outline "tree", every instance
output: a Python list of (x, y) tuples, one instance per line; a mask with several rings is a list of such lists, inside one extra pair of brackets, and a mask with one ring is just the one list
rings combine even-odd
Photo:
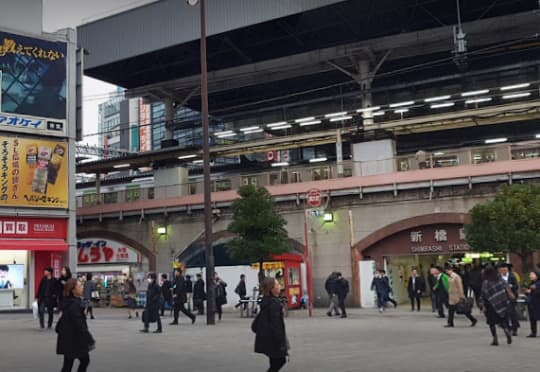
[(234, 201), (232, 206), (233, 214), (233, 220), (228, 227), (228, 231), (237, 234), (237, 237), (227, 243), (227, 248), (231, 256), (235, 259), (259, 263), (259, 284), (264, 278), (263, 263), (274, 254), (281, 254), (289, 251), (288, 235), (285, 229), (286, 221), (277, 212), (271, 194), (263, 187), (248, 185), (240, 188), (238, 192), (240, 198)]
[(540, 186), (529, 184), (519, 184), (521, 185), (504, 186), (494, 200), (474, 206), (470, 212), (472, 220), (465, 228), (467, 239), (472, 248), (478, 251), (516, 253), (522, 260), (524, 269), (529, 270), (532, 266), (532, 254), (540, 249)]

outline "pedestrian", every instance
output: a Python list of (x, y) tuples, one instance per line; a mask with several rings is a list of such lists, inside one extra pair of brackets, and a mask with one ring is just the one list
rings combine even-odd
[(481, 289), (483, 281), (482, 274), (482, 267), (478, 264), (473, 267), (469, 274), (469, 285), (473, 293), (476, 302), (479, 307), (481, 306), (480, 298), (481, 296)]
[(526, 337), (532, 338), (537, 337), (537, 323), (540, 319), (540, 272), (536, 272), (532, 271), (534, 272), (530, 272), (530, 277), (531, 283), (529, 287), (526, 291), (528, 298), (528, 309), (530, 324), (531, 334)]
[(186, 275), (185, 278), (185, 283), (187, 299), (187, 308), (189, 312), (192, 312), (193, 296), (193, 283), (190, 275)]
[(162, 296), (161, 303), (161, 316), (164, 316), (164, 312), (166, 305), (170, 309), (174, 308), (173, 307), (172, 285), (170, 281), (168, 280), (167, 273), (166, 275), (165, 273), (161, 275), (161, 292)]
[(486, 321), (489, 326), (492, 337), (492, 341), (491, 345), (495, 346), (499, 346), (496, 328), (497, 325), (503, 329), (506, 336), (508, 345), (512, 343), (512, 338), (508, 323), (508, 317), (511, 304), (509, 299), (507, 285), (505, 281), (501, 278), (496, 269), (492, 267), (487, 267), (484, 273), (484, 281), (482, 285), (481, 296), (481, 307), (486, 317)]
[(388, 277), (385, 270), (381, 270), (381, 273), (388, 289), (386, 300), (386, 302), (391, 302), (394, 306), (394, 308), (397, 308), (398, 305), (396, 301), (392, 298), (393, 290)]
[(247, 308), (247, 302), (243, 303), (242, 301), (247, 300), (246, 278), (247, 277), (243, 274), (240, 275), (240, 280), (238, 284), (235, 289), (235, 293), (239, 296), (239, 300), (238, 304), (235, 305), (235, 308), (242, 306), (242, 310), (245, 311)]
[[(456, 310), (456, 307), (460, 301), (467, 299), (464, 294), (462, 281), (461, 277), (457, 274), (452, 266), (446, 266), (446, 272), (449, 277), (449, 285), (448, 296), (449, 312), (447, 325), (444, 327), (454, 327), (454, 318)], [(471, 322), (471, 327), (474, 327), (477, 323), (477, 319), (473, 317), (470, 310), (463, 313)]]
[(59, 279), (59, 283), (58, 294), (59, 298), (58, 303), (60, 311), (62, 309), (63, 301), (63, 295), (65, 287), (66, 284), (68, 280), (72, 278), (72, 274), (70, 268), (67, 266), (63, 266), (61, 270), (61, 275)]
[(48, 314), (48, 319), (47, 328), (51, 330), (54, 318), (54, 309), (57, 305), (59, 295), (58, 291), (59, 287), (58, 281), (52, 276), (53, 270), (50, 266), (44, 269), (44, 276), (41, 281), (37, 292), (38, 308), (39, 320), (41, 329), (44, 329), (44, 314), (46, 310)]
[(416, 303), (416, 307), (417, 311), (420, 311), (421, 305), (421, 299), (422, 295), (426, 288), (424, 279), (418, 275), (417, 269), (413, 269), (411, 273), (411, 277), (409, 278), (408, 285), (408, 291), (409, 297), (411, 301), (411, 311), (415, 311), (415, 301)]
[(444, 310), (444, 306), (448, 306), (449, 277), (445, 274), (440, 266), (436, 266), (431, 268), (431, 274), (433, 275), (435, 284), (432, 288), (432, 290), (435, 295), (436, 305), (439, 318), (445, 318)]
[(222, 307), (223, 305), (227, 304), (227, 293), (226, 291), (227, 283), (221, 280), (221, 279), (216, 272), (215, 275), (215, 295), (216, 307), (216, 311), (218, 315), (218, 319), (221, 320), (222, 318), (222, 312), (223, 314)]
[(434, 266), (431, 266), (430, 269), (427, 274), (428, 274), (428, 281), (430, 292), (432, 311), (434, 313), (438, 310), (437, 305), (437, 299), (436, 292), (432, 289), (436, 286), (437, 279), (435, 275), (433, 275), (433, 270)]
[(337, 317), (341, 314), (338, 309), (338, 305), (336, 304), (337, 300), (336, 288), (337, 276), (337, 272), (332, 272), (327, 279), (325, 283), (325, 288), (327, 292), (329, 300), (329, 307), (327, 312), (327, 316), (331, 317), (333, 311)]
[(178, 325), (178, 319), (180, 311), (185, 315), (191, 319), (192, 323), (195, 323), (196, 316), (190, 312), (185, 308), (185, 304), (187, 300), (187, 293), (184, 278), (180, 269), (176, 269), (175, 272), (175, 277), (173, 287), (174, 314), (174, 321), (169, 325)]
[(376, 292), (377, 298), (377, 305), (381, 313), (386, 309), (390, 291), (391, 291), (389, 284), (384, 275), (384, 270), (378, 270), (376, 275), (371, 284), (371, 290)]
[(286, 331), (283, 310), (279, 297), (281, 286), (275, 278), (267, 277), (263, 281), (263, 297), (260, 306), (260, 311), (252, 324), (252, 329), (255, 333), (255, 353), (265, 354), (269, 359), (270, 365), (268, 372), (277, 372), (285, 365), (288, 354), (288, 350), (290, 349), (286, 335)]
[(512, 332), (512, 336), (517, 336), (518, 329), (520, 326), (518, 315), (516, 307), (517, 305), (517, 301), (520, 291), (520, 287), (516, 277), (511, 270), (511, 264), (505, 263), (499, 266), (499, 273), (501, 277), (504, 281), (508, 288), (511, 293), (509, 312), (510, 328)]
[(339, 306), (341, 310), (341, 318), (346, 318), (347, 314), (345, 305), (345, 301), (349, 291), (349, 282), (343, 277), (341, 273), (337, 272), (337, 278), (335, 286), (336, 290), (336, 294), (338, 299)]
[(136, 310), (137, 306), (136, 296), (137, 292), (136, 288), (131, 277), (126, 279), (124, 286), (124, 298), (126, 305), (128, 309), (128, 319), (132, 319), (132, 314), (134, 310), (137, 318), (138, 318), (139, 314)]
[(147, 300), (144, 313), (143, 313), (142, 320), (144, 324), (144, 328), (140, 331), (143, 333), (149, 333), (149, 323), (157, 322), (157, 329), (152, 333), (162, 333), (162, 325), (159, 312), (160, 308), (161, 298), (161, 293), (160, 288), (157, 282), (157, 275), (154, 273), (149, 273), (147, 279), (148, 283), (147, 294)]
[(93, 279), (91, 272), (86, 275), (86, 281), (84, 284), (84, 298), (85, 312), (86, 316), (90, 315), (91, 319), (95, 319), (93, 311), (94, 304), (99, 300), (99, 297), (96, 283)]
[(206, 300), (205, 283), (202, 278), (202, 274), (198, 273), (196, 275), (196, 281), (194, 285), (193, 292), (193, 300), (194, 308), (198, 311), (198, 315), (204, 315), (204, 301)]
[(95, 341), (88, 329), (82, 299), (84, 288), (82, 283), (75, 279), (68, 279), (64, 286), (63, 302), (62, 307), (63, 311), (61, 317), (56, 326), (56, 331), (58, 335), (56, 353), (64, 356), (63, 366), (61, 372), (71, 372), (75, 359), (79, 359), (80, 363), (77, 372), (85, 372), (90, 362), (89, 352), (95, 348)]

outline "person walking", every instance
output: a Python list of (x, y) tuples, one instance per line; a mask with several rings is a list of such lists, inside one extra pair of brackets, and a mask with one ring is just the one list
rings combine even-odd
[(507, 283), (501, 278), (496, 269), (492, 267), (487, 267), (484, 273), (484, 280), (481, 291), (481, 301), (480, 306), (486, 317), (486, 321), (489, 326), (492, 337), (492, 341), (491, 345), (495, 346), (499, 345), (496, 326), (500, 326), (506, 335), (508, 344), (512, 344), (512, 337), (508, 323), (508, 317), (511, 304), (508, 294)]
[(516, 277), (511, 270), (511, 264), (505, 263), (499, 266), (499, 273), (501, 277), (504, 281), (508, 288), (511, 294), (509, 312), (510, 328), (512, 332), (512, 336), (517, 336), (518, 330), (520, 326), (518, 315), (516, 307), (517, 305), (517, 301), (520, 291), (520, 287)]
[(187, 311), (192, 312), (194, 308), (193, 303), (193, 288), (194, 286), (191, 275), (186, 275), (185, 278), (185, 283), (187, 299)]
[(333, 311), (337, 317), (341, 314), (338, 309), (338, 305), (336, 304), (337, 300), (336, 288), (337, 276), (337, 272), (332, 272), (327, 279), (325, 283), (325, 288), (327, 292), (329, 300), (329, 307), (327, 312), (327, 316), (331, 317)]
[(479, 308), (481, 304), (480, 300), (481, 296), (481, 289), (483, 281), (482, 274), (482, 269), (481, 265), (477, 264), (472, 269), (469, 273), (469, 286), (473, 293), (476, 302)]
[(528, 303), (528, 310), (531, 332), (527, 337), (532, 338), (537, 337), (537, 323), (540, 319), (540, 271), (536, 272), (532, 271), (529, 276), (531, 281), (530, 287), (526, 291)]
[(140, 331), (143, 333), (149, 333), (149, 323), (157, 322), (157, 329), (152, 333), (162, 333), (162, 325), (159, 312), (160, 308), (161, 298), (161, 293), (160, 288), (157, 282), (157, 275), (154, 273), (149, 273), (147, 279), (148, 283), (147, 294), (147, 300), (144, 313), (142, 318), (144, 324), (144, 328)]
[(433, 270), (434, 266), (431, 266), (430, 269), (427, 274), (428, 274), (428, 281), (430, 293), (431, 302), (432, 308), (432, 312), (434, 313), (438, 310), (437, 305), (437, 298), (436, 293), (433, 289), (437, 283), (437, 279), (435, 275), (433, 275)]
[(97, 302), (98, 298), (97, 293), (97, 285), (93, 278), (92, 274), (88, 273), (86, 276), (86, 281), (84, 284), (84, 297), (85, 313), (87, 317), (90, 313), (91, 319), (95, 319), (93, 311), (94, 302)]
[(63, 295), (65, 287), (66, 284), (68, 280), (72, 278), (72, 274), (70, 269), (68, 266), (64, 266), (61, 270), (61, 275), (59, 279), (59, 283), (58, 294), (59, 299), (58, 301), (59, 309), (62, 310), (63, 302)]
[[(446, 272), (449, 277), (449, 284), (448, 299), (449, 309), (448, 322), (445, 327), (454, 327), (454, 318), (457, 304), (461, 301), (466, 299), (464, 294), (462, 281), (461, 277), (457, 274), (452, 266), (447, 266)], [(471, 327), (474, 327), (477, 323), (477, 319), (473, 317), (470, 310), (463, 314), (471, 321)]]
[(58, 282), (52, 275), (53, 270), (50, 266), (44, 269), (44, 276), (41, 281), (37, 292), (38, 308), (39, 320), (41, 329), (44, 329), (44, 314), (46, 310), (48, 314), (48, 319), (47, 328), (51, 330), (54, 318), (54, 309), (57, 305), (59, 294), (58, 292), (59, 288)]
[(421, 305), (421, 297), (424, 292), (426, 288), (424, 279), (418, 275), (417, 269), (413, 269), (410, 277), (408, 283), (408, 291), (409, 297), (411, 301), (411, 311), (415, 311), (415, 301), (416, 303), (416, 307), (417, 311), (420, 311)]
[(381, 270), (381, 273), (388, 289), (386, 300), (386, 302), (391, 302), (394, 306), (394, 308), (397, 308), (398, 304), (397, 303), (392, 297), (393, 290), (388, 277), (385, 270)]
[(124, 286), (124, 297), (128, 311), (128, 319), (132, 319), (132, 314), (134, 310), (137, 319), (139, 315), (138, 311), (136, 311), (137, 307), (137, 302), (136, 298), (137, 292), (136, 288), (131, 277), (126, 279)]
[(242, 303), (242, 301), (247, 299), (246, 278), (245, 274), (241, 274), (239, 283), (238, 284), (235, 289), (235, 293), (239, 296), (239, 300), (238, 304), (235, 305), (235, 308), (242, 306), (242, 311), (246, 311), (247, 309), (247, 301), (246, 303)]
[(376, 292), (377, 300), (377, 304), (380, 313), (384, 312), (386, 308), (387, 299), (389, 298), (389, 294), (391, 290), (389, 283), (384, 276), (384, 270), (378, 270), (376, 275), (373, 280), (371, 284), (371, 290)]
[(260, 306), (260, 311), (252, 324), (252, 331), (256, 334), (255, 339), (255, 353), (264, 354), (269, 358), (270, 365), (267, 372), (278, 372), (286, 363), (286, 358), (288, 355), (289, 346), (286, 333), (283, 310), (279, 297), (281, 290), (281, 286), (275, 278), (267, 277), (263, 281), (263, 297)]
[(227, 304), (227, 293), (226, 291), (227, 283), (221, 280), (221, 279), (216, 272), (215, 277), (215, 291), (216, 307), (216, 311), (218, 315), (218, 319), (221, 320), (222, 318), (223, 311), (222, 310), (222, 306), (226, 304)]
[(443, 274), (442, 269), (439, 265), (431, 268), (431, 273), (434, 278), (434, 285), (432, 288), (432, 290), (435, 295), (436, 305), (439, 318), (445, 318), (444, 309), (444, 305), (448, 306), (449, 277), (444, 273)]
[(161, 289), (162, 299), (160, 308), (162, 317), (164, 316), (165, 306), (166, 305), (171, 309), (173, 308), (173, 304), (172, 287), (171, 281), (168, 280), (167, 273), (166, 275), (165, 273), (161, 275)]
[(189, 318), (191, 319), (192, 323), (195, 323), (196, 316), (190, 312), (185, 308), (185, 304), (187, 300), (187, 293), (184, 278), (180, 269), (175, 270), (175, 277), (173, 287), (174, 314), (174, 321), (169, 325), (178, 325), (178, 319), (180, 311)]
[(341, 318), (346, 318), (347, 314), (345, 305), (345, 301), (349, 291), (349, 282), (343, 277), (341, 273), (337, 273), (337, 278), (335, 286), (336, 288), (336, 293), (338, 300), (339, 306), (341, 310)]
[(71, 372), (75, 359), (78, 359), (80, 363), (77, 372), (86, 372), (90, 362), (89, 352), (95, 348), (95, 341), (88, 329), (82, 299), (84, 288), (81, 282), (75, 279), (68, 279), (64, 286), (63, 302), (62, 307), (63, 311), (61, 317), (56, 326), (56, 331), (58, 335), (57, 340), (56, 354), (64, 356), (63, 364), (61, 372)]
[(196, 275), (196, 281), (194, 285), (193, 292), (193, 301), (194, 309), (196, 309), (199, 315), (204, 315), (204, 301), (206, 300), (205, 283), (202, 278), (202, 274), (198, 273)]

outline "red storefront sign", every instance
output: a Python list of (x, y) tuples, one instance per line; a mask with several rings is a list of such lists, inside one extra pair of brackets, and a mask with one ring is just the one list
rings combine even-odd
[(137, 252), (133, 249), (113, 240), (99, 239), (78, 240), (78, 265), (91, 264), (116, 263), (137, 263), (139, 260)]
[(67, 239), (68, 219), (39, 218), (27, 217), (0, 217), (0, 238), (18, 238), (23, 239), (27, 238), (32, 239)]

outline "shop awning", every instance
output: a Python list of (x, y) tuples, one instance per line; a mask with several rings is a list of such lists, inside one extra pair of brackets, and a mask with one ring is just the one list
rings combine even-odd
[(70, 248), (64, 240), (60, 239), (0, 239), (0, 250), (19, 250), (42, 251), (66, 251)]

